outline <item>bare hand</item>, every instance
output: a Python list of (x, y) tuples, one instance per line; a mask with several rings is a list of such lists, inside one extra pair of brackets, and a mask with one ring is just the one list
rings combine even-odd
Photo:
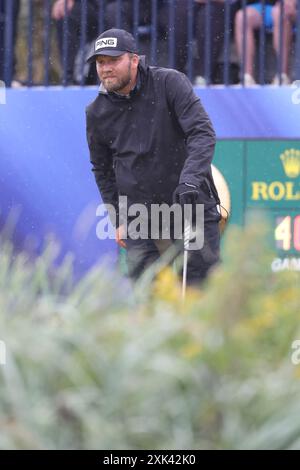
[[(63, 18), (65, 15), (65, 0), (56, 0), (52, 8), (52, 18), (56, 19), (54, 20), (59, 20)], [(70, 11), (74, 6), (74, 0), (67, 0), (67, 11)]]
[(116, 241), (118, 245), (122, 248), (126, 248), (126, 244), (124, 240), (125, 236), (125, 229), (124, 225), (120, 225), (116, 230)]

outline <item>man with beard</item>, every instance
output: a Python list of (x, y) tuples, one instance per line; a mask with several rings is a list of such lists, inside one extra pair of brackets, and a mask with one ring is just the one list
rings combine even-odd
[[(163, 240), (159, 239), (131, 236), (130, 230), (124, 234), (124, 220), (118, 206), (119, 196), (127, 196), (128, 207), (138, 203), (152, 210), (153, 205), (166, 204), (169, 208), (175, 202), (184, 208), (187, 203), (193, 206), (204, 204), (204, 243), (202, 247), (189, 252), (187, 280), (189, 284), (197, 284), (204, 279), (210, 269), (219, 259), (219, 247), (220, 237), (218, 224), (220, 220), (220, 215), (217, 207), (219, 200), (211, 172), (211, 162), (213, 157), (215, 142), (215, 134), (208, 117), (186, 76), (176, 70), (157, 67), (148, 67), (143, 57), (139, 57), (133, 36), (124, 30), (118, 29), (111, 29), (101, 34), (95, 42), (93, 51), (87, 61), (96, 61), (97, 71), (101, 84), (98, 96), (87, 108), (87, 137), (94, 174), (104, 203), (115, 209), (116, 217), (111, 218), (116, 227), (116, 238), (120, 245), (127, 248), (129, 275), (136, 280), (148, 266), (159, 259)], [(146, 223), (154, 223), (151, 217)]]

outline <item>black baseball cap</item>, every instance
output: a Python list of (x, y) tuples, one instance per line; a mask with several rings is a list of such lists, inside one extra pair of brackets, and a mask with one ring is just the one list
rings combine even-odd
[(128, 32), (124, 30), (120, 29), (113, 28), (106, 31), (99, 35), (95, 41), (93, 46), (93, 50), (87, 60), (88, 64), (89, 63), (95, 60), (97, 56), (101, 55), (114, 56), (119, 56), (127, 52), (137, 53), (137, 47), (133, 36)]

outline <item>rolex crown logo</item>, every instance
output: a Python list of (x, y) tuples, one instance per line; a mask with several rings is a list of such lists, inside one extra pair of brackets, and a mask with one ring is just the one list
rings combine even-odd
[(280, 158), (282, 162), (284, 170), (287, 176), (291, 178), (295, 178), (299, 176), (300, 174), (300, 150), (294, 149), (289, 149), (280, 155)]

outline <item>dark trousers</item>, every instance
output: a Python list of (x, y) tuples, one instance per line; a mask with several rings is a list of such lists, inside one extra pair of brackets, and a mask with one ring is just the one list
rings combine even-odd
[[(210, 39), (210, 54), (209, 58), (210, 64), (210, 73), (213, 78), (216, 69), (217, 61), (219, 55), (223, 48), (224, 32), (224, 4), (219, 2), (212, 1), (210, 5), (210, 35), (208, 39), (206, 36), (206, 8), (205, 4), (194, 3), (193, 27), (193, 31), (196, 43), (198, 59), (196, 74), (203, 76), (205, 75), (205, 60), (206, 40)], [(185, 72), (188, 55), (188, 13), (186, 0), (177, 0), (175, 22), (175, 32), (176, 48), (175, 57), (176, 63), (175, 65), (178, 70)]]
[[(204, 219), (204, 246), (199, 250), (191, 250), (188, 255), (187, 278), (188, 285), (196, 285), (205, 279), (209, 271), (220, 259), (220, 235), (219, 226), (220, 216), (216, 208), (205, 210)], [(183, 240), (171, 240), (169, 244), (165, 242), (165, 248), (162, 249), (162, 241), (150, 239), (140, 239), (134, 240), (129, 237), (126, 241), (127, 247), (127, 258), (128, 274), (133, 280), (137, 280), (154, 262), (158, 261), (163, 251), (164, 251), (172, 245), (175, 249), (175, 256), (172, 260), (183, 253)]]

